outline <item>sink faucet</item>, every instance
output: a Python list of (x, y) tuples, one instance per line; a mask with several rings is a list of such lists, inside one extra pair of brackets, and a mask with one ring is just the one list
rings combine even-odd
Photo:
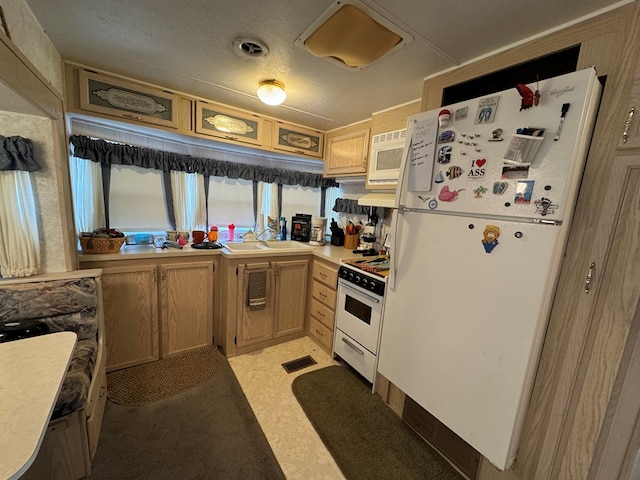
[(266, 233), (270, 234), (266, 237), (262, 239), (264, 240), (270, 240), (270, 237), (273, 236), (275, 237), (277, 234), (276, 230), (270, 227), (268, 227), (256, 234), (256, 238), (260, 241), (260, 237), (264, 234)]

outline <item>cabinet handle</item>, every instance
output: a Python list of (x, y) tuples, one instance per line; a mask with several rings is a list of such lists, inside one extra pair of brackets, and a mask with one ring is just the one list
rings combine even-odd
[(323, 298), (326, 299), (327, 297), (327, 296), (324, 292), (320, 291), (319, 293), (318, 291), (318, 295)]
[(153, 271), (153, 277), (152, 275), (153, 281), (155, 284), (157, 281), (157, 271), (155, 268)]
[(328, 278), (327, 277), (327, 275), (323, 272), (319, 272), (319, 276), (324, 279)]
[(587, 295), (590, 291), (591, 289), (591, 285), (593, 278), (593, 272), (596, 266), (595, 262), (592, 262), (588, 270), (585, 282), (584, 290)]
[(316, 311), (316, 315), (317, 315), (322, 318), (325, 318), (326, 315), (320, 311)]
[(624, 124), (624, 128), (622, 136), (622, 143), (625, 145), (628, 139), (628, 133), (630, 128), (632, 124), (633, 117), (635, 112), (635, 106), (632, 106), (629, 111), (627, 119)]
[(164, 281), (165, 281), (166, 277), (166, 272), (165, 268), (161, 267), (161, 280)]
[(320, 331), (316, 329), (315, 331), (318, 336), (322, 337), (324, 336), (323, 332)]
[(142, 117), (137, 115), (128, 114), (124, 113), (120, 114), (124, 117), (133, 119), (138, 120), (142, 120)]

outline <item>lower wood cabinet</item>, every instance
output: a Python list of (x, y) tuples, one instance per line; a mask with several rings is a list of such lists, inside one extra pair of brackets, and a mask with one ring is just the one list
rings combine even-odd
[(103, 268), (103, 297), (105, 320), (105, 336), (107, 355), (107, 370), (111, 371), (148, 362), (193, 349), (212, 344), (213, 338), (214, 261), (188, 261), (171, 263), (143, 262), (139, 264), (132, 260), (124, 262), (81, 262), (81, 268)]
[(330, 354), (332, 350), (335, 320), (335, 315), (337, 295), (338, 266), (314, 258), (311, 292), (311, 303), (309, 311), (309, 336), (319, 344), (323, 349)]
[[(227, 281), (223, 287), (223, 295), (226, 299), (223, 317), (226, 323), (223, 348), (228, 356), (244, 353), (300, 337), (305, 335), (305, 324), (308, 269), (309, 258), (289, 259), (252, 259), (248, 261), (226, 260), (224, 277)], [(249, 285), (254, 281), (260, 282), (261, 286)]]

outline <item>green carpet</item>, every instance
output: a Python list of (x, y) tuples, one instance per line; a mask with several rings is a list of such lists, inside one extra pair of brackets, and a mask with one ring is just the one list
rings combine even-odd
[(293, 392), (311, 422), (343, 473), (347, 480), (373, 479), (432, 480), (460, 480), (464, 478), (427, 444), (388, 407), (384, 404), (378, 395), (372, 395), (370, 387), (362, 379), (344, 366), (331, 366), (304, 374), (294, 379), (292, 386)]
[(138, 406), (122, 406), (109, 401), (106, 409), (97, 451), (88, 480), (161, 480), (194, 479), (246, 480), (285, 479), (284, 475), (226, 358), (222, 357), (218, 373), (210, 380), (166, 399)]

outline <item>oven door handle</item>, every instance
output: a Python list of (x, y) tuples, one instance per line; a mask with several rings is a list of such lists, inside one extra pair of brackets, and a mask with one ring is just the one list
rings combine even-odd
[(364, 352), (360, 349), (355, 346), (351, 341), (344, 337), (342, 337), (342, 341), (348, 346), (350, 347), (358, 353), (358, 354), (363, 355), (364, 355)]
[(347, 283), (341, 283), (340, 285), (364, 297), (365, 297), (373, 302), (378, 303), (380, 303), (380, 299), (368, 294), (363, 292), (358, 289), (353, 287)]

